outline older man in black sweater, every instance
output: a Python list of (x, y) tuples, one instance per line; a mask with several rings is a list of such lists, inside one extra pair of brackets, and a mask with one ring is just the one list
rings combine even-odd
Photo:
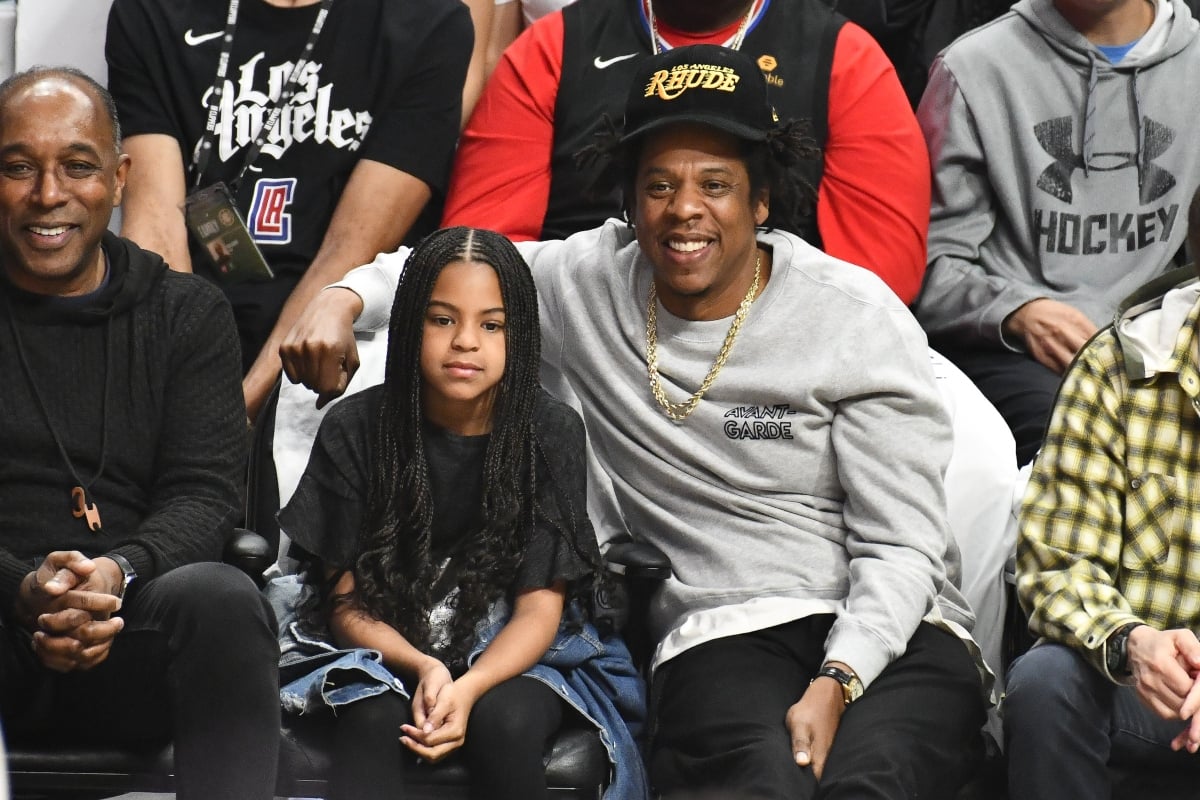
[(80, 73), (40, 68), (0, 83), (0, 409), (0, 713), (9, 736), (110, 741), (174, 738), (180, 798), (271, 798), (278, 753), (277, 649), (271, 612), (248, 577), (216, 561), (238, 510), (246, 440), (238, 348), (230, 310), (220, 292), (199, 279), (169, 271), (161, 258), (105, 231), (113, 208), (119, 203), (130, 160), (121, 150), (115, 112), (106, 91)]

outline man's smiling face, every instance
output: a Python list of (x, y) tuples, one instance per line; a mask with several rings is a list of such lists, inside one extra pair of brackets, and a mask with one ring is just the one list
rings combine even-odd
[(754, 230), (767, 219), (768, 207), (766, 191), (753, 192), (747, 168), (736, 138), (711, 128), (693, 124), (678, 124), (648, 134), (641, 149), (633, 189), (635, 227), (640, 248), (653, 265), (657, 291), (665, 309), (687, 319), (712, 319), (728, 316), (734, 312), (752, 281), (757, 247)]
[(0, 264), (11, 283), (27, 291), (49, 295), (69, 295), (89, 292), (98, 286), (105, 272), (99, 244), (115, 206), (119, 204), (129, 164), (129, 157), (118, 154), (112, 125), (98, 98), (78, 80), (52, 73), (17, 86), (0, 103)]

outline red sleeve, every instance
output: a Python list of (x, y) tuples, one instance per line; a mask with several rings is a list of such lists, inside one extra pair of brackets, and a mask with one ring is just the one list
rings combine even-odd
[(828, 133), (823, 177), (818, 191), (818, 226), (826, 253), (867, 268), (879, 275), (905, 303), (912, 303), (920, 288), (926, 264), (926, 242), (930, 211), (930, 169), (927, 150), (918, 123), (889, 60), (869, 34), (851, 22), (840, 30), (834, 54), (829, 94)]
[(514, 240), (539, 240), (550, 193), (555, 104), (562, 67), (563, 22), (561, 13), (552, 13), (528, 28), (510, 45), (492, 73), (462, 135), (453, 167), (442, 225), (465, 225), (495, 230)]

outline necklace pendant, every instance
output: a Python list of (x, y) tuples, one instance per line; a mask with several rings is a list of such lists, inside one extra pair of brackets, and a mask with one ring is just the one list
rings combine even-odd
[(80, 486), (74, 486), (71, 491), (73, 505), (72, 514), (75, 518), (84, 518), (89, 529), (94, 532), (101, 530), (101, 519), (97, 506), (93, 503), (88, 504), (85, 490)]
[(645, 356), (651, 392), (655, 400), (668, 418), (676, 422), (682, 422), (688, 418), (714, 382), (727, 360), (750, 307), (757, 295), (761, 277), (761, 255), (756, 249), (753, 279), (735, 314), (717, 357), (697, 390), (685, 401), (677, 403), (668, 400), (659, 375), (657, 344), (657, 314), (656, 310), (657, 296), (656, 286), (652, 277), (648, 294)]

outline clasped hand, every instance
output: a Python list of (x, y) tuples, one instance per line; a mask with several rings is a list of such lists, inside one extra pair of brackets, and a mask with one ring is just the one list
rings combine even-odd
[(431, 659), (429, 664), (418, 673), (418, 684), (413, 694), (412, 709), (414, 724), (401, 726), (401, 743), (428, 762), (437, 762), (462, 746), (465, 741), (468, 718), (476, 698), (453, 679), (447, 667), (435, 659)]
[(1200, 642), (1192, 632), (1186, 629), (1156, 630), (1146, 624), (1133, 629), (1127, 643), (1129, 668), (1133, 675), (1135, 688), (1140, 700), (1158, 716), (1168, 720), (1189, 720), (1188, 726), (1170, 743), (1174, 750), (1186, 749), (1194, 753), (1200, 750), (1200, 667)]
[(49, 554), (38, 568), (27, 575), (20, 585), (16, 605), (16, 615), (19, 622), (31, 630), (34, 650), (40, 662), (49, 669), (61, 672), (90, 669), (101, 663), (108, 657), (113, 641), (124, 625), (123, 618), (111, 616), (121, 608), (121, 600), (116, 596), (117, 584), (109, 569), (75, 551), (56, 551)]

